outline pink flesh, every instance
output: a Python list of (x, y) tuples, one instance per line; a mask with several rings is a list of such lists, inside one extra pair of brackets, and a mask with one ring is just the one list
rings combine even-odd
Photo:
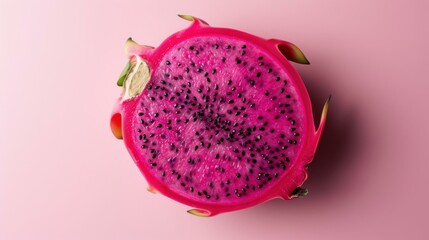
[[(192, 200), (227, 204), (246, 201), (252, 201), (262, 195), (278, 182), (296, 160), (302, 145), (301, 139), (305, 136), (307, 117), (293, 82), (278, 62), (270, 54), (248, 42), (244, 42), (229, 36), (215, 37), (208, 36), (192, 38), (178, 44), (165, 53), (137, 104), (132, 121), (133, 129), (132, 140), (138, 152), (139, 166), (149, 170), (155, 179), (177, 194)], [(252, 135), (242, 138), (239, 133), (241, 128), (244, 136), (250, 126)], [(224, 115), (216, 127), (216, 114)], [(237, 131), (229, 141), (228, 134)], [(202, 96), (210, 96), (208, 100)], [(205, 113), (201, 117), (197, 113)]]

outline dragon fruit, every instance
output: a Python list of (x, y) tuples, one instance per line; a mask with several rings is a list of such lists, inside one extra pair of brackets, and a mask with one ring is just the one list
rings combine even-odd
[(250, 207), (274, 198), (289, 199), (307, 194), (301, 186), (307, 177), (307, 166), (312, 160), (325, 125), (329, 100), (325, 104), (318, 130), (314, 125), (310, 99), (301, 78), (288, 60), (303, 64), (309, 64), (302, 52), (292, 43), (275, 39), (266, 40), (237, 30), (211, 27), (203, 20), (187, 15), (178, 15), (192, 22), (190, 27), (172, 35), (157, 48), (137, 44), (131, 38), (126, 42), (125, 51), (129, 60), (118, 81), (118, 85), (123, 87), (123, 92), (114, 109), (111, 119), (112, 132), (118, 138), (123, 140), (132, 157), (149, 184), (149, 191), (160, 193), (194, 208), (187, 212), (199, 216), (209, 216)]

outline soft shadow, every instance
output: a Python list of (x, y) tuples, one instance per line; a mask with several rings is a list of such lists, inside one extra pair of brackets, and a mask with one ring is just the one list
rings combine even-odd
[[(341, 106), (341, 99), (333, 92), (326, 126), (320, 143), (313, 161), (309, 166), (309, 178), (305, 185), (310, 191), (315, 193), (315, 197), (322, 197), (331, 195), (335, 192), (338, 193), (338, 189), (335, 189), (334, 185), (336, 181), (342, 181), (338, 178), (345, 175), (340, 173), (345, 171), (354, 165), (349, 156), (355, 154), (359, 145), (359, 138), (358, 125), (359, 117), (353, 106)], [(328, 91), (323, 85), (324, 80), (322, 75), (302, 73), (303, 77), (306, 81), (308, 91), (313, 103), (313, 110), (316, 126), (318, 125), (322, 107), (327, 97), (325, 93)]]

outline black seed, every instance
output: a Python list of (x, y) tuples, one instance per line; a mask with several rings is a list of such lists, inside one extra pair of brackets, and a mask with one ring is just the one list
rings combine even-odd
[(226, 60), (226, 58), (224, 57), (222, 57), (222, 62), (225, 62)]
[(215, 69), (214, 69), (212, 70), (212, 74), (214, 74), (218, 71)]
[(158, 124), (157, 126), (158, 128), (162, 128), (162, 124)]
[(220, 156), (219, 153), (217, 153), (215, 157), (217, 160)]
[(178, 181), (181, 177), (181, 175), (179, 173), (177, 176)]
[(242, 45), (242, 47), (240, 48), (245, 49), (246, 47), (246, 45)]
[(257, 58), (259, 59), (257, 60), (263, 60), (263, 57), (261, 56)]
[(236, 58), (236, 63), (238, 64), (242, 63), (242, 60), (238, 58)]
[(255, 85), (255, 81), (254, 80), (250, 80), (250, 85), (253, 86)]
[(261, 72), (259, 72), (256, 74), (256, 78), (257, 76), (258, 78), (261, 76)]
[(200, 51), (196, 50), (193, 52), (197, 55), (200, 53), (198, 52)]
[(230, 49), (231, 47), (231, 45), (227, 45), (226, 48), (226, 49)]
[(272, 68), (269, 68), (268, 71), (268, 73), (271, 73), (272, 72)]
[(233, 80), (228, 80), (227, 83), (227, 85), (231, 85), (232, 81)]
[(210, 83), (211, 81), (211, 79), (210, 78), (205, 79), (208, 80), (206, 81)]
[(170, 61), (166, 61), (166, 65), (170, 65), (172, 63)]
[(194, 50), (194, 46), (190, 46), (189, 48), (190, 50)]
[(192, 192), (195, 190), (193, 189), (195, 188), (191, 187), (188, 189)]
[(229, 100), (228, 102), (229, 104), (233, 104), (235, 102), (233, 100)]
[(263, 66), (264, 64), (264, 62), (260, 62), (259, 65), (259, 66)]
[(241, 176), (240, 172), (239, 174), (238, 172), (236, 175), (237, 178), (240, 178)]
[(219, 47), (218, 43), (217, 45), (216, 43), (214, 46), (215, 49), (218, 49)]

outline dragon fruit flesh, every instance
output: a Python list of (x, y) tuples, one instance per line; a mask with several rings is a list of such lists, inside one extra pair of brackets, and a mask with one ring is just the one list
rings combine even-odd
[(307, 178), (307, 166), (312, 160), (326, 121), (329, 99), (325, 104), (318, 130), (314, 125), (310, 99), (301, 78), (288, 60), (303, 64), (309, 64), (302, 52), (293, 44), (285, 41), (273, 39), (266, 40), (237, 30), (210, 27), (205, 21), (188, 15), (178, 15), (193, 22), (190, 27), (174, 34), (156, 48), (137, 44), (131, 38), (127, 42), (125, 48), (129, 61), (118, 81), (118, 85), (123, 87), (123, 92), (114, 109), (111, 120), (112, 131), (117, 138), (123, 139), (130, 154), (148, 182), (150, 191), (158, 192), (187, 205), (194, 207), (189, 213), (200, 216), (211, 216), (221, 213), (250, 207), (274, 198), (289, 199), (307, 193), (300, 187)]

